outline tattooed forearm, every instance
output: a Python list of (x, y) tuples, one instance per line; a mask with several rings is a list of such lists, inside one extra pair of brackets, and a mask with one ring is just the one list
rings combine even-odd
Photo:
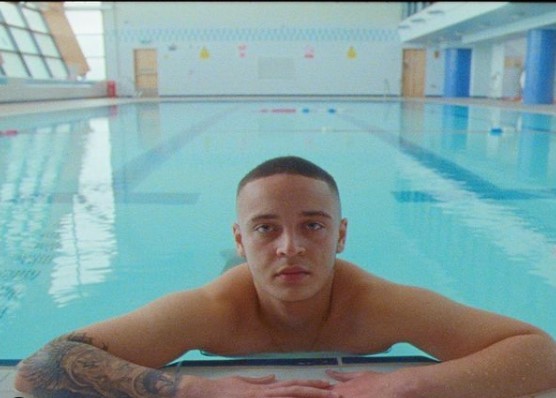
[(32, 386), (31, 391), (36, 398), (43, 398), (82, 397), (95, 398), (99, 397), (118, 398), (177, 397), (179, 378), (163, 371), (147, 368), (130, 363), (114, 356), (94, 346), (87, 344), (87, 335), (78, 336), (73, 335), (54, 341), (28, 359), (22, 362), (19, 372), (25, 383)]
[[(72, 333), (65, 336), (66, 337), (62, 336), (63, 337), (58, 340), (64, 340), (83, 343), (91, 345), (94, 345), (93, 338), (89, 336), (85, 333)], [(109, 346), (104, 343), (102, 343), (101, 349), (105, 351), (107, 351)]]

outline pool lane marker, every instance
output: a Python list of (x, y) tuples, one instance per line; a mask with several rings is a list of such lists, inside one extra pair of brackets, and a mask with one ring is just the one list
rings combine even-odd
[[(297, 109), (295, 108), (262, 108), (259, 113), (275, 113), (288, 114), (297, 113)], [(319, 113), (320, 109), (315, 109), (311, 110), (310, 108), (303, 108), (302, 107), (301, 112), (307, 114), (311, 112), (315, 113)], [(330, 114), (334, 114), (338, 111), (337, 110), (336, 108), (329, 108), (325, 111)]]
[(14, 136), (18, 134), (18, 131), (13, 129), (9, 129), (11, 130), (0, 131), (0, 136)]
[(270, 109), (264, 108), (259, 111), (262, 113), (285, 113), (289, 114), (291, 113), (295, 113), (298, 111), (294, 108), (274, 108)]

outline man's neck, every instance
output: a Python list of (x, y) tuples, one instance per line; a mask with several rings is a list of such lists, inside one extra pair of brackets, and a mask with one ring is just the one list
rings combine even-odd
[(269, 327), (278, 332), (294, 331), (298, 333), (303, 331), (310, 332), (316, 329), (320, 329), (329, 317), (332, 303), (332, 280), (327, 286), (320, 291), (314, 296), (302, 301), (284, 301), (271, 297), (259, 297), (259, 308), (261, 320)]

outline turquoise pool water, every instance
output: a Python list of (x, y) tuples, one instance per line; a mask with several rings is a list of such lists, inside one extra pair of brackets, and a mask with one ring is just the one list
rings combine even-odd
[[(316, 101), (166, 102), (131, 104), (1, 118), (0, 128), (0, 359), (22, 359), (58, 334), (129, 311), (171, 291), (192, 288), (212, 280), (236, 262), (231, 226), (234, 221), (234, 200), (237, 181), (254, 166), (271, 157), (289, 154), (304, 156), (329, 170), (336, 178), (342, 195), (344, 216), (349, 220), (347, 247), (342, 257), (386, 278), (435, 290), (460, 302), (512, 316), (534, 324), (556, 336), (556, 132), (554, 116), (482, 107), (394, 101)], [(413, 355), (420, 351), (402, 344), (393, 348), (387, 355)], [(187, 357), (206, 358), (202, 353), (193, 352)]]

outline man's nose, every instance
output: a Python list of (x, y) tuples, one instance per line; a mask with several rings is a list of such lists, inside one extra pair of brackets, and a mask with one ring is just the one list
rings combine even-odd
[(302, 239), (299, 235), (294, 232), (288, 231), (284, 231), (279, 241), (277, 249), (277, 254), (280, 256), (284, 256), (289, 257), (299, 255), (305, 253), (305, 246)]

